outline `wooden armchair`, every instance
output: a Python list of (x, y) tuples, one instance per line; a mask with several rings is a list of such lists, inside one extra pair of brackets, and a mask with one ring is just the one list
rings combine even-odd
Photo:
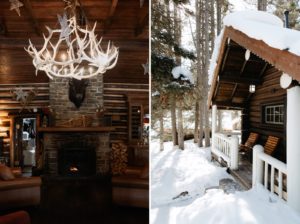
[(244, 144), (240, 144), (239, 148), (241, 152), (245, 152), (244, 153), (251, 151), (253, 147), (256, 143), (258, 141), (259, 135), (259, 134), (252, 132), (251, 132), (247, 140)]
[(275, 150), (277, 147), (279, 143), (280, 138), (273, 136), (268, 136), (268, 138), (264, 146), (264, 152), (269, 155), (272, 155)]

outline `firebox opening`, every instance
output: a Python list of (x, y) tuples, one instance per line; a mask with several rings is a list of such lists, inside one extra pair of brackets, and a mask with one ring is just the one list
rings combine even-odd
[(77, 144), (71, 144), (73, 145), (63, 146), (58, 152), (58, 174), (62, 176), (74, 176), (72, 177), (81, 176), (91, 176), (96, 174), (96, 156), (95, 149), (90, 147), (86, 147), (82, 145), (81, 146)]

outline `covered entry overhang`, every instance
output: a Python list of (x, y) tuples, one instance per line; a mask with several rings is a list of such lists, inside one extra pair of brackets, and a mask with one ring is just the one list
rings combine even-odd
[[(270, 45), (264, 40), (258, 40), (248, 35), (247, 32), (236, 29), (231, 26), (227, 26), (224, 31), (218, 50), (214, 68), (212, 73), (211, 84), (211, 88), (209, 93), (208, 104), (212, 109), (212, 115), (213, 119), (212, 125), (213, 135), (216, 134), (216, 122), (214, 119), (216, 116), (216, 107), (223, 109), (245, 109), (250, 102), (253, 95), (249, 90), (249, 85), (264, 86), (264, 76), (267, 70), (273, 70), (278, 72), (287, 74), (293, 80), (286, 90), (286, 127), (283, 129), (286, 130), (286, 146), (287, 160), (286, 164), (278, 163), (272, 159), (268, 159), (261, 150), (255, 150), (253, 161), (253, 185), (260, 183), (269, 185), (265, 178), (267, 171), (262, 172), (263, 169), (270, 167), (278, 171), (281, 178), (284, 174), (288, 177), (287, 186), (287, 203), (296, 210), (300, 212), (300, 196), (299, 192), (300, 186), (300, 165), (299, 161), (300, 155), (300, 138), (299, 134), (300, 120), (298, 113), (300, 110), (300, 89), (299, 85), (300, 77), (300, 56), (296, 54), (288, 48), (280, 49)], [(280, 27), (277, 28), (286, 34), (287, 39), (291, 33), (300, 37), (300, 32)], [(236, 153), (229, 154), (236, 158)], [(229, 147), (235, 140), (228, 143)], [(274, 192), (274, 187), (272, 188), (269, 190)], [(215, 147), (213, 142), (212, 147)], [(282, 195), (282, 192), (277, 195)]]
[[(261, 40), (256, 40), (237, 30), (232, 27), (226, 27), (221, 41), (215, 69), (214, 69), (208, 101), (209, 106), (216, 105), (220, 108), (233, 109), (243, 109), (250, 99), (252, 94), (249, 91), (249, 85), (260, 85), (262, 82), (262, 77), (267, 69), (273, 67), (290, 75), (296, 80), (300, 81), (300, 57), (290, 52), (286, 49), (281, 50), (271, 47)], [(247, 51), (250, 51), (250, 55), (248, 61), (245, 56)]]

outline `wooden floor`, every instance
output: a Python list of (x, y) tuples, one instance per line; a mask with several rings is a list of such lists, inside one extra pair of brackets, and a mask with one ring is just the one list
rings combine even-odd
[(239, 166), (238, 170), (230, 170), (230, 174), (239, 182), (242, 187), (246, 190), (250, 189), (252, 186), (252, 165), (250, 161), (246, 158), (244, 156), (240, 155), (239, 160)]
[(103, 216), (99, 210), (99, 213), (89, 217), (74, 213), (72, 216), (68, 215), (64, 216), (65, 215), (60, 215), (54, 214), (50, 211), (46, 213), (42, 211), (39, 207), (29, 207), (12, 209), (5, 211), (0, 211), (0, 215), (8, 214), (16, 211), (23, 210), (27, 211), (31, 218), (31, 224), (145, 224), (149, 223), (149, 209), (142, 208), (126, 207), (116, 206), (112, 206), (109, 212)]

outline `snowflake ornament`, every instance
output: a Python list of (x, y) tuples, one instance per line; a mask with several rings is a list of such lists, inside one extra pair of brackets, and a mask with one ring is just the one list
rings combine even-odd
[(9, 0), (10, 4), (10, 10), (15, 10), (19, 16), (21, 16), (20, 11), (20, 9), (19, 8), (23, 6), (23, 3), (18, 0)]

